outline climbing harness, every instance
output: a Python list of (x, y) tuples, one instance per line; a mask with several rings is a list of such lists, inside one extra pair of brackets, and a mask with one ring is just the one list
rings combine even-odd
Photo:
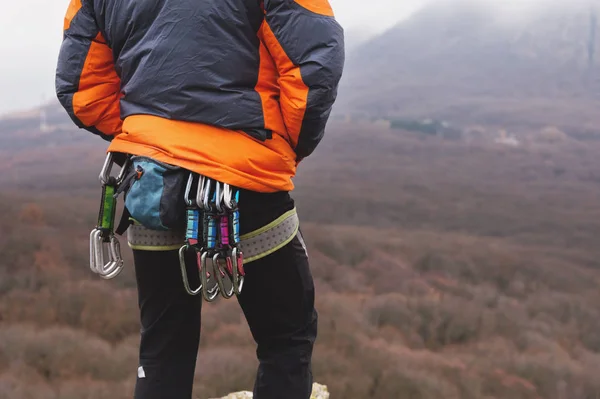
[[(226, 300), (241, 293), (244, 273), (242, 259), (242, 252), (238, 249), (239, 239), (239, 212), (237, 208), (237, 202), (239, 198), (239, 191), (226, 184), (213, 180), (201, 175), (196, 178), (195, 173), (190, 173), (186, 188), (184, 201), (187, 207), (187, 225), (185, 243), (179, 250), (180, 264), (184, 287), (187, 293), (194, 296), (201, 293), (206, 301), (213, 302), (220, 293)], [(185, 256), (190, 249), (195, 252), (199, 274), (200, 286), (192, 290), (187, 273)], [(197, 188), (195, 198), (192, 197), (194, 184)]]
[(116, 178), (111, 175), (111, 171), (114, 164), (113, 154), (109, 153), (106, 158), (102, 169), (99, 178), (102, 184), (102, 193), (100, 209), (97, 226), (90, 234), (90, 269), (104, 279), (112, 279), (120, 274), (124, 266), (124, 262), (121, 255), (120, 247), (120, 243), (116, 236), (114, 230), (118, 190), (124, 179), (129, 165), (129, 159), (127, 159), (122, 169)]
[[(120, 274), (124, 264), (120, 250), (120, 243), (116, 236), (127, 232), (128, 245), (134, 250), (155, 251), (167, 251), (178, 250), (182, 278), (185, 291), (192, 296), (201, 295), (208, 302), (214, 302), (220, 294), (225, 300), (242, 293), (245, 277), (245, 265), (269, 255), (288, 244), (298, 234), (299, 222), (296, 209), (287, 212), (266, 226), (244, 235), (240, 235), (239, 189), (232, 186), (198, 174), (143, 158), (128, 157), (117, 177), (110, 176), (114, 163), (113, 153), (108, 153), (99, 178), (102, 184), (102, 195), (97, 227), (90, 233), (90, 269), (104, 279), (112, 279)], [(115, 230), (115, 217), (118, 195), (126, 193), (125, 211), (118, 226)], [(198, 272), (198, 285), (194, 289), (190, 282), (188, 264), (194, 258), (194, 267)], [(185, 215), (185, 225), (177, 222), (179, 215)], [(182, 199), (181, 206), (174, 204), (176, 198)]]
[[(135, 223), (127, 230), (128, 244), (133, 250), (156, 251), (165, 251), (180, 250), (180, 262), (184, 288), (189, 295), (201, 295), (214, 300), (222, 292), (220, 286), (216, 296), (213, 289), (215, 285), (210, 276), (214, 274), (213, 266), (214, 254), (210, 257), (206, 255), (203, 267), (202, 256), (202, 250), (204, 246), (204, 216), (202, 210), (198, 205), (199, 212), (188, 212), (189, 228), (186, 233), (182, 230), (163, 231), (153, 230), (139, 224)], [(226, 272), (222, 282), (225, 286), (225, 293), (230, 290), (229, 281), (234, 284), (234, 295), (240, 295), (245, 275), (245, 266), (269, 255), (284, 247), (299, 234), (299, 220), (296, 209), (292, 209), (267, 225), (249, 233), (240, 236), (239, 223), (239, 212), (233, 212), (231, 215), (229, 248), (230, 246), (231, 269), (228, 268), (228, 262), (223, 260), (223, 251), (219, 253), (221, 264), (217, 263), (220, 270)], [(208, 271), (209, 275), (205, 285), (192, 289), (186, 268), (186, 255), (189, 250), (191, 254), (193, 249), (194, 268), (199, 271), (198, 280), (202, 281), (202, 270)], [(193, 210), (198, 203), (187, 195), (189, 210)], [(194, 180), (191, 180), (190, 189), (185, 191), (192, 193), (196, 192)], [(209, 292), (202, 292), (204, 286), (210, 288)], [(228, 199), (227, 185), (223, 196)], [(236, 205), (232, 202), (230, 208), (238, 210)], [(239, 198), (238, 194), (233, 194), (230, 198)], [(199, 187), (206, 187), (206, 181)], [(227, 235), (220, 233), (221, 238)], [(201, 194), (198, 198), (203, 198)]]

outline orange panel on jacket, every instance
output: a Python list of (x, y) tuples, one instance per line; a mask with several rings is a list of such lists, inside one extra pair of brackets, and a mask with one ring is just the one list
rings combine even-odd
[(263, 142), (254, 139), (244, 133), (210, 126), (202, 124), (170, 120), (150, 115), (137, 115), (126, 118), (123, 124), (123, 132), (115, 137), (107, 150), (151, 157), (160, 161), (179, 166), (240, 188), (261, 192), (291, 191), (294, 187), (292, 179), (296, 172), (295, 152), (280, 134), (273, 133), (273, 138)]
[(78, 91), (74, 93), (72, 106), (75, 115), (85, 126), (93, 126), (105, 134), (112, 135), (121, 131), (121, 125), (119, 105), (120, 91), (119, 93), (120, 80), (114, 68), (112, 51), (106, 44), (105, 38), (99, 33), (91, 43), (80, 77)]
[(315, 13), (322, 15), (333, 17), (334, 13), (332, 8), (328, 0), (295, 0), (296, 3), (309, 10)]
[(272, 58), (279, 69), (278, 74), (278, 80), (280, 88), (280, 98), (281, 110), (290, 140), (292, 146), (296, 147), (302, 127), (302, 123), (304, 118), (308, 99), (309, 89), (303, 82), (300, 68), (291, 61), (270, 27), (265, 20), (259, 32), (259, 37), (269, 51)]

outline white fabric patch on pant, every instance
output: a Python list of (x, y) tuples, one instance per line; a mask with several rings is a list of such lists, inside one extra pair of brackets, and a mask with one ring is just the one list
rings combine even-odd
[(138, 378), (143, 379), (141, 378), (146, 378), (145, 372), (143, 368), (143, 367), (140, 366), (138, 369)]

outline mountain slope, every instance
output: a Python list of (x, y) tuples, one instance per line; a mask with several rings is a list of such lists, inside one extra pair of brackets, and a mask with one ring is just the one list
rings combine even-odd
[(350, 56), (353, 52), (370, 39), (376, 36), (367, 26), (362, 28), (353, 28), (346, 30), (344, 34), (345, 38), (345, 48), (347, 56)]
[[(364, 45), (349, 57), (338, 104), (340, 110), (377, 116), (434, 116), (485, 123), (514, 118), (517, 123), (537, 123), (548, 118), (564, 122), (565, 113), (583, 123), (596, 123), (600, 97), (600, 30), (596, 28), (598, 7), (590, 1), (560, 2), (537, 2), (521, 7), (469, 0), (432, 3), (409, 19)], [(525, 101), (531, 116), (521, 117)]]

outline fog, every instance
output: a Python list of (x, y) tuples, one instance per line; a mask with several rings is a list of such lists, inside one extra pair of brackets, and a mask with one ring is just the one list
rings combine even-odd
[[(35, 106), (44, 100), (48, 100), (54, 97), (54, 69), (62, 35), (61, 31), (64, 13), (70, 0), (20, 0), (9, 2), (3, 2), (0, 14), (1, 33), (0, 38), (0, 88), (0, 114), (11, 112)], [(339, 21), (352, 36), (356, 33), (373, 35), (381, 32), (408, 17), (425, 4), (427, 0), (372, 0), (366, 3), (362, 0), (330, 0)], [(556, 4), (557, 0), (466, 0), (476, 1), (508, 19), (518, 19), (533, 12), (540, 3)], [(589, 4), (589, 0), (558, 0), (564, 4), (583, 1)], [(463, 0), (437, 0), (452, 4)]]

